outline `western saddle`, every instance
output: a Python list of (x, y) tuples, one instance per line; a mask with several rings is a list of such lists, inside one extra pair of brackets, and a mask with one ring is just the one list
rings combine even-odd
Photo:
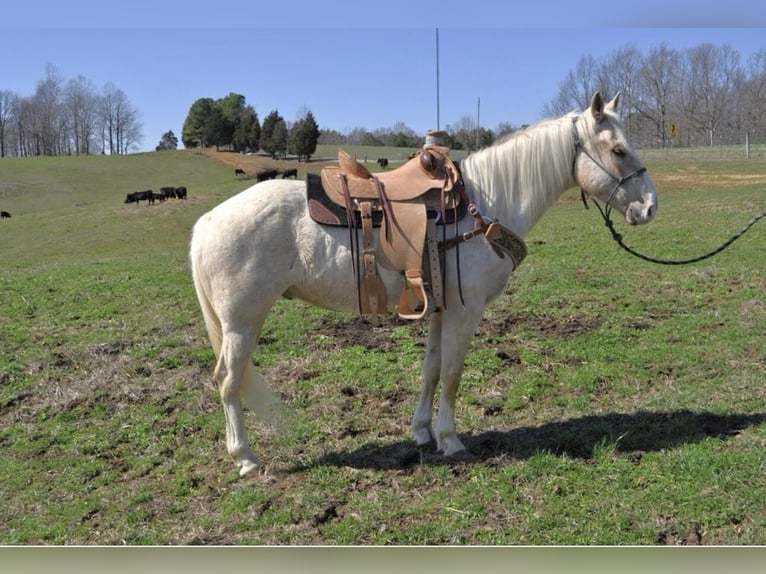
[[(385, 268), (403, 273), (405, 283), (395, 310), (402, 319), (418, 319), (436, 310), (444, 308), (444, 294), (441, 252), (481, 233), (485, 235), (501, 258), (507, 252), (517, 265), (527, 253), (523, 241), (498, 224), (481, 216), (466, 195), (458, 167), (449, 157), (447, 148), (439, 146), (425, 146), (400, 167), (392, 171), (373, 174), (344, 151), (339, 150), (337, 166), (327, 166), (321, 170), (321, 186), (330, 203), (323, 204), (312, 196), (312, 181), (317, 184), (317, 176), (309, 174), (309, 211), (317, 222), (342, 226), (343, 214), (351, 234), (352, 264), (358, 283), (359, 310), (361, 314), (370, 314), (376, 324), (378, 314), (387, 312), (385, 287), (378, 273), (378, 264)], [(436, 222), (445, 223), (451, 218), (456, 221), (467, 210), (475, 217), (476, 227), (473, 231), (440, 243), (436, 237)], [(380, 228), (377, 246), (374, 241), (373, 226)], [(360, 253), (357, 231), (362, 228), (362, 248)]]

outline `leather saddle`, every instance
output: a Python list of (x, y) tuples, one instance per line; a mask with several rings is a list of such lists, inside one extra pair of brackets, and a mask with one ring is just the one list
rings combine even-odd
[[(392, 171), (373, 174), (344, 151), (340, 150), (338, 166), (327, 166), (321, 170), (322, 187), (334, 206), (323, 207), (309, 197), (310, 212), (316, 221), (327, 223), (338, 221), (338, 208), (344, 209), (349, 229), (362, 229), (361, 264), (354, 266), (358, 279), (360, 313), (371, 314), (376, 321), (377, 314), (387, 312), (385, 288), (378, 274), (377, 265), (403, 273), (405, 284), (395, 311), (404, 319), (418, 319), (443, 306), (443, 285), (438, 243), (435, 236), (436, 219), (444, 221), (448, 213), (455, 214), (462, 200), (462, 181), (457, 167), (449, 157), (447, 148), (432, 146), (420, 150), (402, 166)], [(371, 230), (379, 224), (380, 230), (376, 244)], [(435, 219), (427, 217), (430, 211), (438, 214)], [(358, 246), (355, 260), (359, 257)]]

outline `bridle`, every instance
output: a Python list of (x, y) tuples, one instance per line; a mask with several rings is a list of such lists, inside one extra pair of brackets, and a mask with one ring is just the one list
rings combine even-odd
[(586, 209), (590, 209), (587, 202), (588, 198), (595, 204), (608, 227), (612, 228), (611, 221), (612, 201), (616, 193), (621, 186), (632, 178), (640, 176), (647, 171), (645, 166), (640, 167), (639, 169), (621, 177), (616, 176), (609, 171), (606, 167), (587, 150), (579, 136), (576, 124), (578, 118), (573, 118), (572, 125), (574, 136), (575, 153), (573, 160), (573, 175), (575, 172), (576, 164), (579, 153), (584, 154), (613, 180), (614, 186), (610, 193), (603, 209), (596, 199), (588, 196), (586, 191), (580, 185), (580, 192), (582, 201)]
[(594, 197), (589, 197), (584, 189), (580, 186), (581, 199), (586, 209), (590, 209), (587, 202), (589, 198), (598, 209), (615, 242), (628, 253), (648, 262), (665, 265), (682, 265), (694, 263), (713, 257), (727, 248), (743, 235), (756, 223), (762, 219), (766, 218), (766, 211), (755, 216), (738, 232), (716, 249), (699, 256), (682, 260), (672, 260), (660, 259), (644, 255), (636, 251), (624, 243), (621, 234), (617, 232), (611, 219), (612, 201), (618, 189), (626, 182), (635, 177), (639, 176), (647, 171), (645, 166), (625, 176), (618, 177), (613, 174), (587, 150), (580, 139), (576, 124), (578, 117), (574, 117), (572, 124), (574, 135), (575, 154), (573, 160), (573, 175), (575, 174), (577, 158), (580, 153), (584, 154), (608, 175), (616, 183), (609, 195), (604, 209)]

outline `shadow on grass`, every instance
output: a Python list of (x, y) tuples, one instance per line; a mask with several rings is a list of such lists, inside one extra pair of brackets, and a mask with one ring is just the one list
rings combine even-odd
[[(549, 453), (582, 459), (592, 459), (594, 449), (600, 445), (613, 445), (615, 452), (638, 458), (645, 452), (658, 451), (700, 441), (706, 438), (726, 438), (737, 434), (746, 428), (766, 423), (766, 413), (721, 415), (705, 412), (696, 413), (688, 410), (666, 412), (653, 412), (641, 411), (630, 414), (617, 413), (584, 417), (558, 422), (547, 423), (537, 427), (522, 427), (505, 431), (491, 431), (460, 437), (470, 454), (456, 459), (458, 463), (481, 463), (500, 456), (516, 459), (525, 459), (540, 453)], [(418, 448), (411, 439), (388, 444), (371, 442), (353, 451), (341, 451), (331, 452), (315, 460), (310, 466), (343, 466), (383, 470), (403, 470), (422, 464), (440, 465), (450, 461), (434, 451), (434, 447)], [(305, 468), (296, 468), (292, 470), (299, 472)]]

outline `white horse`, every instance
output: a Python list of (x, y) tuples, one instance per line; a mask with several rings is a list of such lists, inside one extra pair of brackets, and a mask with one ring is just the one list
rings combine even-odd
[[(274, 180), (260, 183), (221, 203), (196, 221), (191, 241), (190, 260), (194, 284), (217, 363), (214, 372), (225, 413), (227, 450), (245, 475), (261, 467), (249, 444), (243, 418), (242, 401), (259, 415), (272, 419), (278, 402), (253, 364), (252, 356), (268, 311), (280, 297), (297, 298), (331, 310), (358, 312), (357, 282), (352, 273), (352, 254), (347, 228), (320, 226), (309, 217), (304, 181)], [(619, 95), (607, 103), (596, 92), (588, 110), (537, 123), (465, 159), (460, 165), (467, 193), (482, 214), (494, 218), (522, 238), (564, 191), (578, 184), (584, 193), (619, 211), (631, 225), (648, 223), (657, 213), (657, 198), (653, 182), (627, 140), (616, 111)], [(445, 309), (432, 313), (422, 378), (422, 390), (411, 424), (416, 445), (426, 445), (435, 439), (437, 449), (447, 457), (465, 450), (455, 429), (455, 400), (469, 342), (477, 328), (486, 306), (504, 290), (514, 268), (510, 257), (500, 258), (482, 235), (460, 245), (461, 286), (459, 290), (455, 257), (447, 257), (445, 283)], [(387, 309), (393, 309), (404, 284), (402, 273), (379, 269), (389, 298)], [(442, 382), (436, 424), (432, 428), (432, 413), (437, 383)], [(458, 231), (463, 234), (474, 227), (473, 217), (465, 217)]]

